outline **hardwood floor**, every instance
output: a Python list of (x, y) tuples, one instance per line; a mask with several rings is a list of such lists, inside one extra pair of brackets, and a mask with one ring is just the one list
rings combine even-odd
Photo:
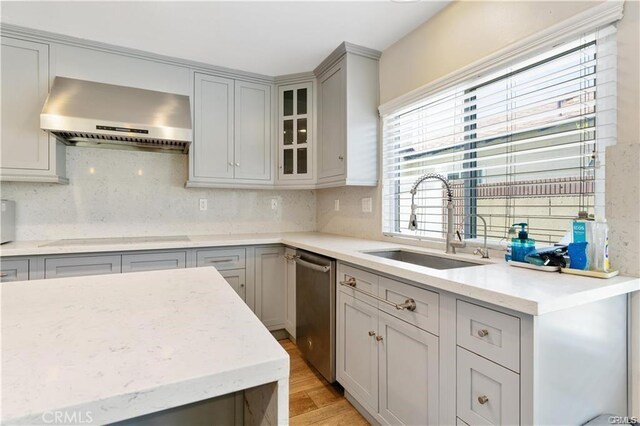
[(289, 413), (291, 425), (365, 425), (369, 424), (343, 396), (343, 390), (337, 385), (331, 385), (316, 371), (305, 362), (295, 344), (289, 340), (279, 340), (281, 344), (290, 356), (290, 406)]

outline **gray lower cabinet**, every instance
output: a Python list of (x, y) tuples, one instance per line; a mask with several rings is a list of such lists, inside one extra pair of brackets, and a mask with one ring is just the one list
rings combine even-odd
[(64, 257), (46, 258), (44, 261), (45, 278), (56, 278), (93, 275), (121, 273), (121, 267), (122, 255), (97, 255), (93, 256)]
[(239, 270), (224, 270), (219, 272), (231, 286), (241, 297), (244, 301), (246, 298), (246, 272), (243, 268)]
[(413, 325), (388, 314), (365, 302), (355, 298), (343, 291), (338, 291), (337, 378), (349, 393), (382, 424), (397, 425), (439, 425), (439, 346), (438, 337)]
[(267, 328), (271, 330), (281, 329), (285, 328), (285, 281), (284, 248), (280, 246), (272, 246), (268, 247), (257, 247), (255, 250), (255, 276), (256, 284), (255, 293), (255, 312)]
[(10, 259), (6, 260), (0, 260), (0, 282), (23, 281), (29, 279), (29, 259)]
[(155, 253), (133, 254), (122, 254), (122, 272), (133, 272), (158, 270), (186, 268), (186, 252), (181, 251), (179, 252), (163, 252)]
[(220, 249), (212, 249), (198, 250), (196, 256), (196, 267), (213, 266), (218, 270), (243, 269), (246, 267), (246, 248), (222, 248)]

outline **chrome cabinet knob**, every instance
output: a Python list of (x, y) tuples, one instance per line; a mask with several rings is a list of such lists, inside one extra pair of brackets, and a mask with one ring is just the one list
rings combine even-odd
[(370, 331), (368, 332), (369, 336), (374, 336), (376, 335), (375, 331)]
[(483, 330), (478, 330), (477, 334), (478, 334), (479, 337), (487, 337), (485, 336), (489, 335), (489, 331), (485, 329), (481, 329)]
[(339, 161), (340, 160), (344, 160), (344, 157), (342, 156), (338, 156)]
[(237, 167), (241, 166), (239, 165), (241, 164), (236, 162), (235, 164)]
[(233, 162), (228, 162), (229, 167), (230, 166), (233, 166), (234, 165)]
[(383, 339), (383, 337), (381, 336), (376, 336), (376, 340), (378, 341), (382, 341)]
[(482, 395), (478, 397), (478, 402), (483, 405), (487, 403), (489, 400), (489, 399), (486, 395)]
[(240, 284), (240, 286), (241, 288), (245, 286), (245, 284)]

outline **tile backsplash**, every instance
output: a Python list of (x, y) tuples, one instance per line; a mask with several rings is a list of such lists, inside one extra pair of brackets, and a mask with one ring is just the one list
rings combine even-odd
[[(255, 233), (286, 231), (311, 231), (316, 229), (316, 198), (313, 190), (278, 191), (273, 190), (184, 189), (188, 173), (188, 158), (184, 155), (113, 150), (79, 147), (67, 147), (67, 176), (71, 182), (67, 185), (3, 182), (0, 188), (2, 198), (16, 200), (16, 239), (29, 240), (195, 234)], [(199, 199), (207, 199), (208, 210), (199, 211)], [(272, 199), (278, 200), (276, 209), (272, 209)]]

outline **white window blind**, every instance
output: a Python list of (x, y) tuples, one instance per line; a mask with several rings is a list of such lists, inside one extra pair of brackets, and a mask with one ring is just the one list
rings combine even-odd
[(455, 228), (468, 239), (483, 235), (482, 223), (473, 214), (482, 215), (487, 221), (489, 239), (504, 239), (512, 223), (527, 222), (530, 226), (530, 236), (542, 242), (557, 242), (569, 228), (571, 220), (580, 210), (599, 215), (604, 213), (604, 148), (616, 140), (616, 49), (615, 28), (610, 26), (512, 64), (488, 75), (461, 82), (383, 116), (383, 233), (428, 238), (443, 238), (446, 231), (445, 194), (441, 182), (428, 180), (421, 184), (416, 195), (418, 231), (408, 230), (411, 199), (409, 191), (413, 183), (424, 173), (440, 173), (452, 183), (455, 207)]

